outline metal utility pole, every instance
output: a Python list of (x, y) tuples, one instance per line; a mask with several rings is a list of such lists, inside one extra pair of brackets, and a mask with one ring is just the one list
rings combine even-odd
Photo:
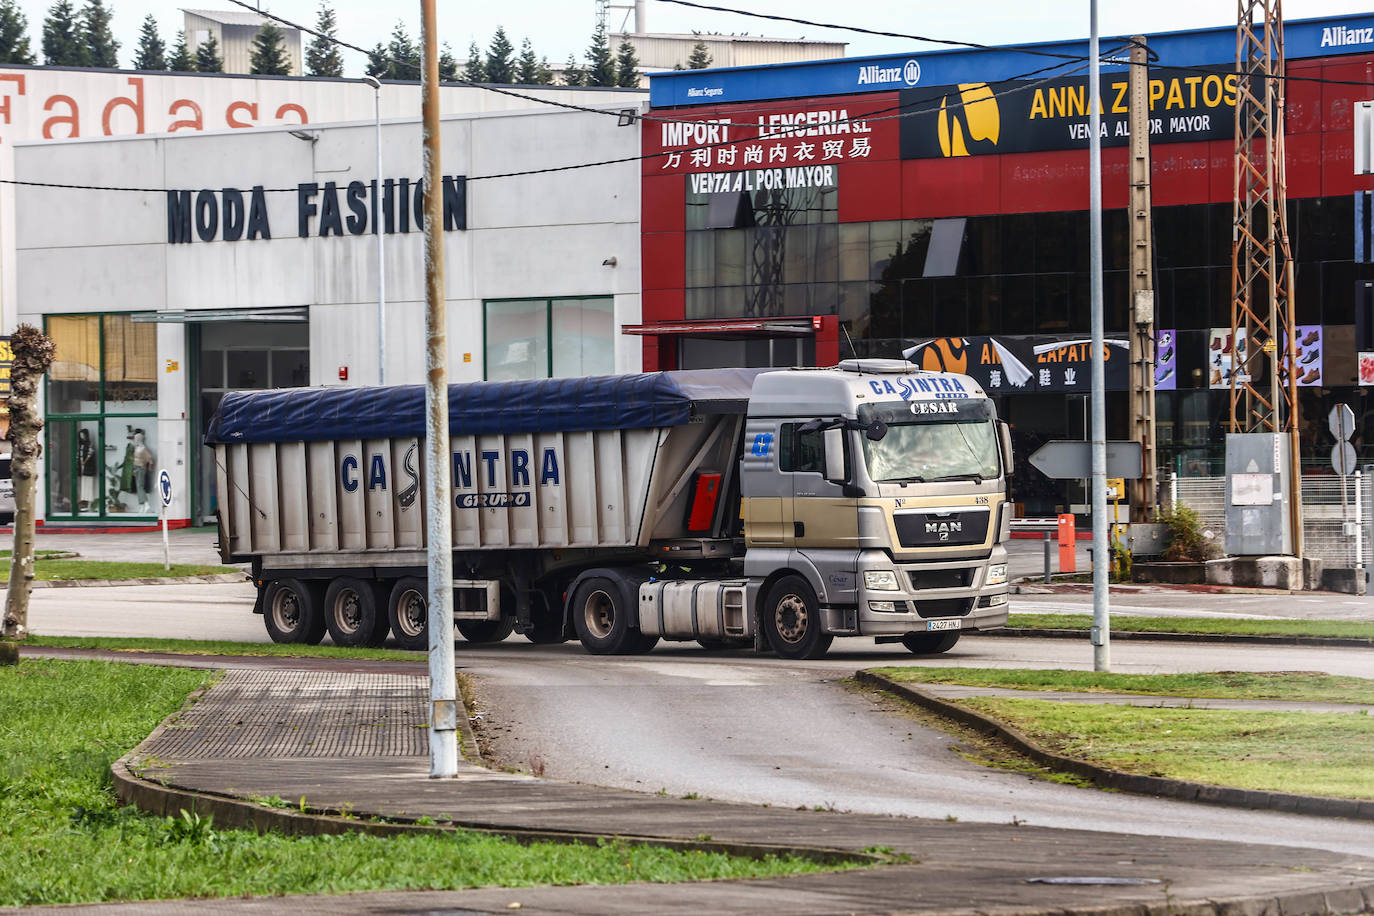
[(362, 78), (374, 91), (375, 167), (376, 171), (375, 198), (372, 203), (376, 213), (374, 220), (376, 236), (377, 270), (377, 333), (378, 355), (378, 385), (385, 385), (385, 286), (384, 231), (383, 221), (380, 215), (381, 197), (384, 188), (380, 108), (380, 81), (375, 77), (368, 75)]
[(1148, 522), (1153, 518), (1158, 506), (1155, 395), (1155, 368), (1156, 362), (1154, 313), (1150, 143), (1147, 53), (1144, 36), (1136, 36), (1130, 54), (1129, 100), (1130, 122), (1130, 197), (1129, 201), (1131, 321), (1134, 329), (1130, 337), (1130, 388), (1132, 403), (1132, 438), (1142, 444), (1144, 475), (1132, 484), (1136, 491), (1130, 501), (1132, 522)]
[(457, 717), (459, 713), (456, 682), (452, 598), (452, 548), (446, 314), (443, 251), (442, 175), (440, 150), (439, 83), (435, 0), (422, 0), (422, 152), (424, 171), (424, 252), (426, 299), (426, 441), (425, 470), (427, 525), (429, 671), (431, 708), (429, 736), (431, 778), (452, 777), (457, 773)]
[(1293, 290), (1293, 267), (1286, 212), (1284, 48), (1280, 0), (1239, 0), (1237, 37), (1231, 330), (1230, 433), (1288, 433), (1290, 446), (1289, 509), (1294, 555), (1303, 556), (1300, 484), (1299, 413)]
[(1109, 516), (1107, 510), (1106, 485), (1105, 350), (1104, 332), (1101, 189), (1101, 128), (1100, 71), (1097, 0), (1090, 0), (1089, 109), (1090, 145), (1089, 149), (1090, 205), (1090, 261), (1092, 360), (1091, 367), (1091, 422), (1093, 537), (1093, 601), (1094, 613), (1091, 639), (1094, 649), (1094, 671), (1110, 671), (1108, 580), (1111, 562), (1108, 534)]

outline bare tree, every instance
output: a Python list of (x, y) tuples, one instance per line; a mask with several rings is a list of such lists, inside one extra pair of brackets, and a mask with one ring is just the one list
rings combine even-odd
[(10, 416), (11, 469), (15, 499), (13, 546), (3, 626), (0, 630), (0, 664), (16, 664), (18, 657), (18, 642), (26, 638), (29, 597), (34, 574), (35, 494), (42, 448), (40, 435), (44, 422), (37, 402), (38, 386), (53, 361), (55, 346), (53, 341), (32, 325), (20, 324), (10, 339), (13, 359), (11, 371)]

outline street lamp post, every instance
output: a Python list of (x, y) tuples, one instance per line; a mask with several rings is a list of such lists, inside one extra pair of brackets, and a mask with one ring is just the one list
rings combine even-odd
[(377, 256), (377, 307), (378, 385), (385, 385), (385, 272), (383, 232), (384, 224), (381, 208), (381, 198), (383, 194), (382, 152), (380, 110), (380, 96), (381, 82), (371, 75), (361, 78), (374, 89), (374, 111), (376, 158), (376, 193), (373, 201)]

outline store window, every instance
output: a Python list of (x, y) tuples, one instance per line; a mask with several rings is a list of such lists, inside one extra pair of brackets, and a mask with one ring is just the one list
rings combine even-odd
[(54, 361), (47, 380), (47, 518), (66, 518), (150, 516), (156, 513), (153, 479), (157, 465), (157, 325), (132, 322), (128, 315), (66, 315), (48, 317), (45, 330), (55, 345)]
[(615, 342), (614, 303), (611, 297), (487, 300), (484, 304), (484, 355), (485, 379), (494, 381), (523, 379), (572, 377), (612, 374), (615, 370), (614, 347)]

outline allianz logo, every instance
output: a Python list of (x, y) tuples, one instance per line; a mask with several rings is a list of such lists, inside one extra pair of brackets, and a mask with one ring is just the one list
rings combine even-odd
[(920, 81), (921, 69), (919, 62), (914, 59), (909, 59), (902, 66), (886, 67), (875, 65), (866, 65), (859, 68), (857, 80), (857, 85), (884, 84), (902, 82), (909, 86), (914, 86)]

